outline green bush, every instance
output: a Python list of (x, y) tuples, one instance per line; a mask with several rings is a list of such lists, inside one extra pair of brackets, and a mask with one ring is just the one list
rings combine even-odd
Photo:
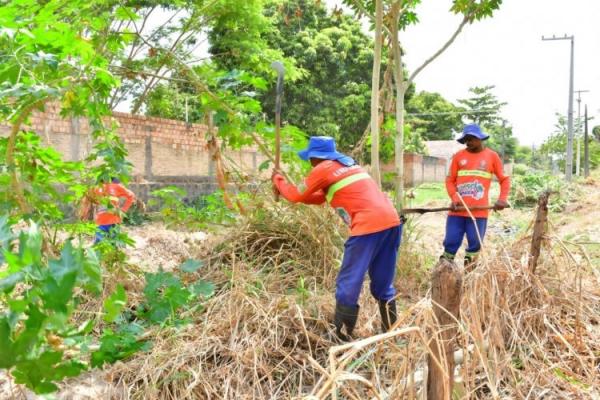
[[(160, 206), (159, 213), (168, 227), (176, 226), (180, 228), (195, 229), (202, 229), (212, 224), (217, 224), (222, 225), (234, 222), (237, 216), (236, 211), (231, 209), (226, 205), (223, 192), (218, 191), (209, 195), (199, 197), (191, 201), (187, 201), (187, 192), (180, 188), (172, 186), (154, 191), (150, 194), (155, 197), (149, 200), (149, 206)], [(236, 199), (243, 201), (243, 196), (238, 195)]]
[(522, 175), (514, 175), (512, 179), (512, 187), (510, 200), (513, 206), (534, 206), (542, 193), (546, 191), (554, 192), (550, 199), (549, 207), (553, 210), (559, 210), (563, 209), (567, 202), (571, 200), (576, 194), (576, 189), (572, 185), (568, 185), (561, 177), (555, 176), (547, 172), (540, 172), (530, 171), (526, 174)]

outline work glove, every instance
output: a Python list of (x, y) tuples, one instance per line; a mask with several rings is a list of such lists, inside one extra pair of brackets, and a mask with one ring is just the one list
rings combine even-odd
[(509, 207), (509, 205), (506, 201), (500, 200), (498, 200), (494, 205), (494, 211), (499, 211), (504, 209), (505, 208)]

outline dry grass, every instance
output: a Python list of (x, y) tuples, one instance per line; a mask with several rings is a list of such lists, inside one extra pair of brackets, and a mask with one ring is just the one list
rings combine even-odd
[[(336, 343), (329, 323), (334, 305), (333, 292), (343, 238), (337, 232), (337, 217), (325, 209), (297, 207), (286, 208), (274, 207), (253, 215), (202, 256), (207, 264), (198, 272), (218, 286), (217, 294), (208, 301), (203, 312), (193, 315), (194, 323), (180, 327), (154, 328), (144, 336), (154, 342), (152, 350), (109, 367), (102, 372), (110, 385), (104, 388), (100, 397), (118, 399), (398, 399), (421, 398), (425, 385), (428, 345), (439, 331), (428, 295), (400, 314), (395, 330), (378, 336), (379, 317), (376, 304), (365, 290), (361, 296), (361, 310), (356, 332), (358, 341), (344, 346)], [(529, 238), (525, 237), (508, 248), (487, 249), (478, 268), (465, 277), (458, 345), (455, 393), (457, 398), (593, 398), (598, 395), (600, 354), (600, 281), (583, 249), (548, 236), (535, 276), (526, 271)], [(119, 281), (128, 285), (128, 295), (132, 300), (141, 297), (141, 270), (114, 270), (107, 282), (107, 291)], [(97, 313), (101, 306), (99, 298), (85, 309), (89, 313)]]
[[(115, 384), (127, 389), (124, 397), (138, 399), (239, 399), (298, 398), (314, 399), (417, 398), (423, 392), (428, 343), (438, 330), (429, 299), (425, 297), (401, 314), (394, 332), (377, 336), (378, 314), (364, 292), (357, 334), (367, 338), (349, 345), (335, 346), (329, 321), (333, 307), (332, 291), (339, 248), (328, 233), (331, 227), (318, 227), (318, 220), (330, 223), (328, 214), (308, 214), (304, 210), (270, 211), (258, 219), (252, 219), (213, 250), (206, 275), (222, 288), (195, 324), (178, 330), (171, 328), (155, 332), (155, 345), (151, 352), (114, 366), (108, 371)], [(557, 239), (548, 239), (537, 275), (531, 275), (525, 268), (528, 237), (510, 248), (488, 251), (478, 268), (465, 278), (461, 315), (456, 394), (462, 398), (592, 398), (594, 388), (600, 385), (598, 370), (600, 359), (600, 288), (588, 262), (575, 256), (572, 249)], [(301, 277), (310, 282), (305, 293), (296, 288)], [(276, 219), (270, 212), (280, 213)]]

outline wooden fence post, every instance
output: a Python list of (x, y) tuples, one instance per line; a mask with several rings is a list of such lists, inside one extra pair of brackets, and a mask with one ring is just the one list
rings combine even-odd
[[(460, 306), (462, 291), (462, 271), (454, 262), (444, 259), (440, 259), (432, 274), (432, 299), (434, 312), (439, 323), (438, 329), (439, 333), (433, 331), (433, 337), (430, 343), (430, 352), (428, 360), (427, 400), (450, 400), (454, 381), (454, 348), (458, 329), (456, 321), (460, 319)], [(439, 360), (441, 365), (434, 361)], [(445, 368), (441, 368), (445, 362)]]
[(531, 273), (535, 273), (541, 249), (541, 245), (543, 237), (546, 231), (548, 216), (548, 202), (551, 192), (547, 191), (539, 195), (536, 219), (534, 226), (531, 245), (529, 263), (529, 269)]

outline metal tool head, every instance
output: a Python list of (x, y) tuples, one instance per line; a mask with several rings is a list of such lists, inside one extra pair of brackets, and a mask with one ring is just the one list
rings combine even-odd
[(283, 64), (279, 61), (275, 61), (271, 63), (271, 67), (277, 71), (279, 75), (283, 75), (285, 72), (285, 68)]

